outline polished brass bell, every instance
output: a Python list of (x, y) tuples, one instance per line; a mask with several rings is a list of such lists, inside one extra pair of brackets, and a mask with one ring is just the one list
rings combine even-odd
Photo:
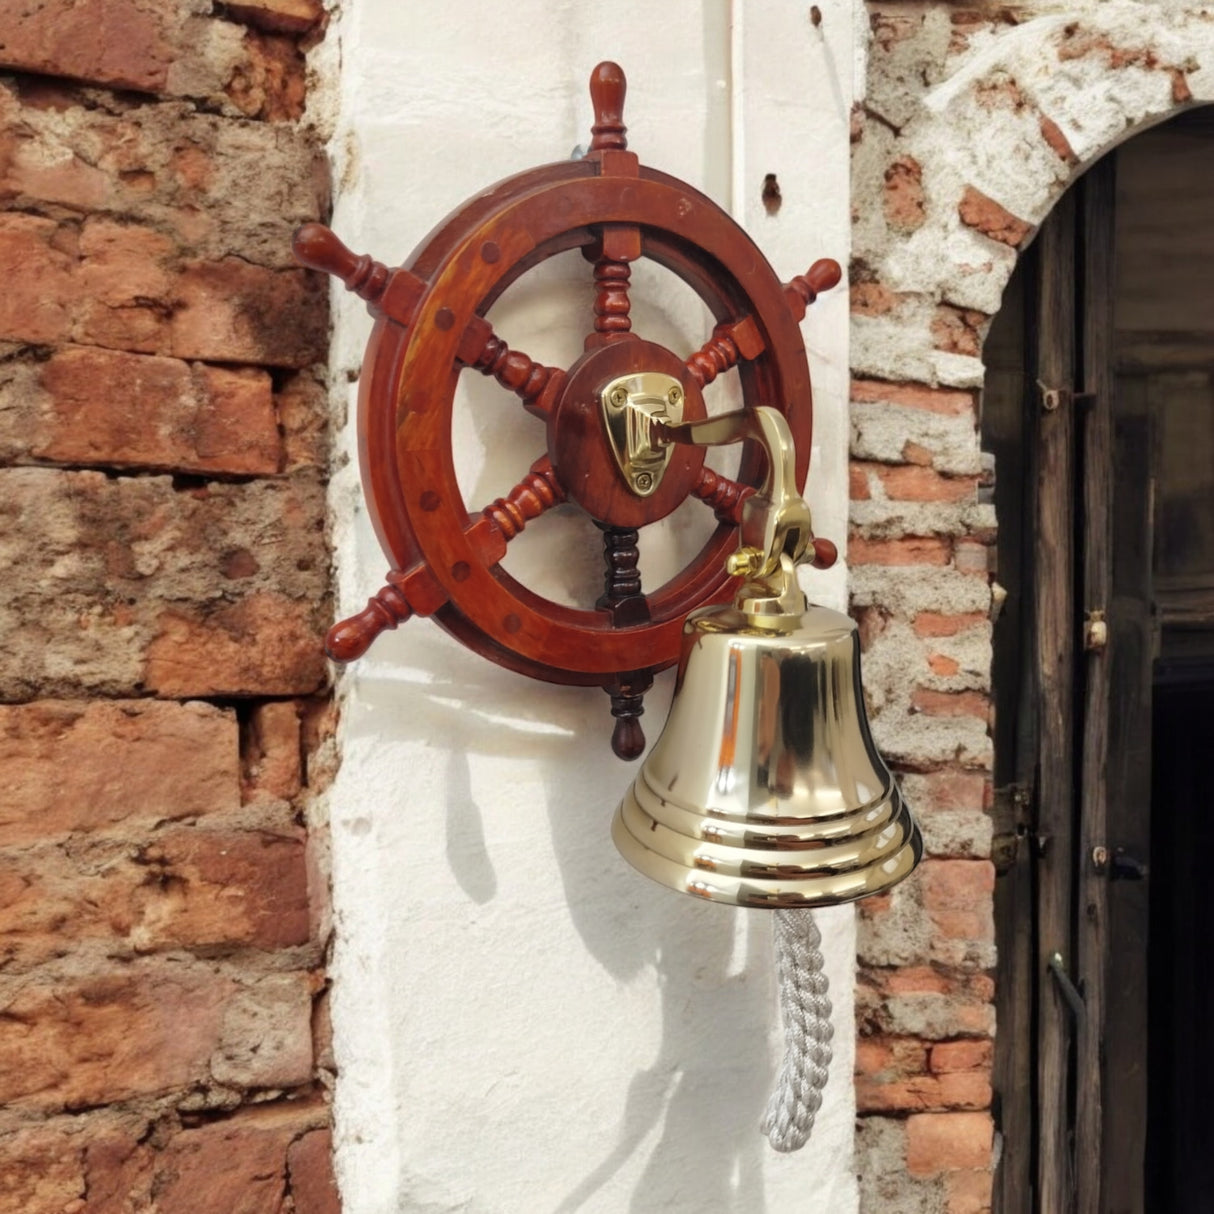
[(713, 901), (774, 909), (831, 905), (881, 893), (907, 876), (922, 857), (922, 838), (893, 777), (873, 744), (864, 709), (857, 628), (849, 617), (822, 607), (808, 607), (793, 572), (811, 541), (805, 504), (790, 486), (791, 459), (770, 444), (788, 433), (776, 413), (775, 438), (765, 433), (773, 472), (743, 523), (741, 567), (750, 571), (733, 604), (694, 612), (686, 622), (674, 700), (665, 729), (619, 807), (613, 823), (613, 838), (626, 860), (663, 885)]

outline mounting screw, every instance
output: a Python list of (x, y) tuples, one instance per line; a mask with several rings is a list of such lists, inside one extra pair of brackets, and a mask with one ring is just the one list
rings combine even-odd
[(651, 473), (642, 471), (636, 474), (635, 479), (635, 486), (638, 491), (643, 493), (649, 491), (653, 485), (653, 477)]
[(626, 389), (622, 387), (617, 387), (610, 393), (610, 403), (616, 407), (623, 407), (628, 401), (628, 393)]
[(682, 401), (682, 391), (680, 387), (676, 385), (670, 388), (668, 392), (668, 401), (672, 406), (676, 406)]

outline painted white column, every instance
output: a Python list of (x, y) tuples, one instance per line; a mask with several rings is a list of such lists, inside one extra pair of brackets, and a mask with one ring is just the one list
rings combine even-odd
[[(648, 882), (619, 859), (607, 835), (611, 813), (636, 768), (611, 756), (608, 699), (600, 690), (546, 686), (497, 668), (465, 650), (429, 621), (415, 620), (387, 636), (343, 677), (342, 765), (330, 799), (337, 940), (332, 964), (338, 1172), (346, 1214), (451, 1211), (503, 1214), (567, 1211), (854, 1211), (851, 1165), (854, 926), (850, 908), (822, 913), (837, 1023), (834, 1074), (811, 1146), (791, 1157), (774, 1154), (757, 1128), (780, 1054), (768, 916), (698, 903)], [(825, 0), (817, 27), (806, 5), (770, 1), (573, 4), (565, 0), (357, 0), (346, 5), (329, 36), (341, 52), (334, 227), (351, 248), (398, 263), (447, 212), (494, 180), (589, 144), (588, 75), (599, 59), (616, 59), (628, 73), (627, 138), (643, 161), (701, 187), (745, 223), (785, 280), (827, 254), (846, 262), (853, 13), (845, 0)], [(844, 287), (815, 305), (805, 325), (816, 397), (811, 500), (819, 533), (843, 542), (846, 524), (846, 301)], [(510, 488), (544, 446), (543, 427), (493, 382), (464, 375), (453, 436), (464, 498), (478, 506)], [(590, 268), (573, 253), (524, 276), (490, 313), (505, 340), (543, 361), (568, 366), (592, 322)], [(507, 568), (552, 598), (589, 604), (600, 590), (598, 534), (569, 508), (536, 521), (511, 547)], [(365, 519), (349, 430), (332, 494), (341, 611), (354, 611), (381, 582), (386, 565)], [(653, 266), (634, 271), (634, 327), (649, 338), (689, 353), (708, 335), (708, 318), (688, 288)], [(698, 548), (708, 514), (695, 502), (642, 535), (646, 583), (654, 586)], [(337, 297), (334, 376), (340, 407), (350, 406), (369, 323), (356, 300)], [(656, 738), (671, 694), (667, 675), (648, 697), (647, 734)], [(842, 606), (842, 571), (806, 583), (820, 601)], [(777, 173), (784, 204), (769, 217), (759, 195), (766, 172)], [(714, 407), (730, 406), (729, 384), (721, 385)]]

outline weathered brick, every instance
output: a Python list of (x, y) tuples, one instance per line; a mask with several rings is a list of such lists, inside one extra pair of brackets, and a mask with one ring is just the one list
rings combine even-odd
[(1055, 121), (1044, 114), (1040, 114), (1039, 126), (1043, 139), (1066, 164), (1073, 165), (1078, 164), (1078, 158), (1062, 130)]
[(988, 974), (971, 970), (951, 970), (947, 967), (922, 965), (890, 969), (862, 965), (858, 976), (856, 994), (857, 1019), (862, 1033), (871, 1034), (920, 1037), (926, 1040), (949, 1040), (961, 1037), (989, 1037), (994, 1031), (993, 981)]
[(856, 1085), (857, 1110), (861, 1112), (912, 1112), (986, 1109), (990, 1104), (992, 1092), (989, 1075), (972, 1072), (959, 1072), (939, 1076), (922, 1074), (906, 1078), (884, 1081), (868, 1078), (858, 1078)]
[(329, 450), (329, 405), (326, 387), (306, 371), (289, 376), (276, 395), (275, 404), (283, 443), (284, 471), (291, 472), (304, 468), (327, 469)]
[(932, 1046), (930, 1054), (930, 1069), (937, 1073), (971, 1070), (986, 1070), (991, 1067), (993, 1055), (993, 1045), (991, 1041), (968, 1039), (948, 1042), (941, 1042)]
[(922, 179), (922, 166), (912, 156), (901, 156), (892, 163), (884, 174), (883, 209), (887, 223), (897, 231), (907, 233), (920, 228), (926, 219), (925, 200)]
[(311, 1067), (309, 976), (301, 973), (253, 975), (182, 961), (143, 960), (76, 978), (41, 971), (37, 984), (23, 977), (6, 979), (0, 987), (6, 1015), (0, 1026), (0, 1099), (19, 1109), (57, 1112), (135, 1098), (213, 1087), (215, 1083), (255, 1087), (299, 1085), (309, 1081)]
[(943, 654), (929, 654), (928, 659), (928, 665), (932, 672), (943, 678), (952, 677), (958, 673), (960, 666), (956, 659)]
[(853, 402), (850, 412), (851, 439), (850, 452), (852, 458), (889, 464), (911, 463), (934, 468), (938, 472), (959, 476), (979, 476), (983, 463), (972, 416), (877, 402)]
[(970, 628), (984, 627), (990, 622), (987, 613), (946, 614), (935, 612), (920, 612), (915, 615), (912, 624), (916, 635), (923, 637), (936, 637), (953, 636)]
[(954, 565), (960, 572), (985, 576), (990, 570), (990, 548), (987, 543), (977, 540), (958, 540), (954, 550)]
[(897, 383), (873, 380), (852, 379), (850, 397), (853, 402), (888, 404), (923, 410), (944, 415), (961, 416), (974, 416), (974, 396), (971, 392), (910, 383)]
[(992, 1207), (993, 1173), (986, 1165), (979, 1170), (951, 1172), (946, 1178), (947, 1214), (989, 1214)]
[[(286, 1196), (295, 1188), (293, 1155), (298, 1147), (303, 1158), (318, 1156), (315, 1140), (327, 1138), (325, 1106), (313, 1098), (260, 1105), (217, 1121), (183, 1128), (172, 1115), (150, 1121), (134, 1112), (93, 1111), (69, 1117), (52, 1117), (42, 1124), (0, 1136), (0, 1209), (27, 1214), (117, 1214), (124, 1211), (158, 1209), (183, 1214), (281, 1214)], [(295, 1197), (297, 1214), (336, 1214), (336, 1207), (307, 1206), (313, 1187), (313, 1157), (300, 1165), (304, 1203)], [(208, 1167), (215, 1175), (200, 1175)], [(163, 1197), (171, 1192), (171, 1206)]]
[(993, 905), (994, 867), (988, 860), (930, 859), (922, 862), (919, 877), (924, 907), (938, 936), (951, 941), (970, 941), (989, 942), (994, 940)]
[(861, 1211), (880, 1211), (884, 1214), (936, 1214), (943, 1209), (946, 1198), (945, 1174), (923, 1178), (909, 1176), (906, 1170), (906, 1118), (869, 1115), (858, 1118), (856, 1125), (856, 1152), (855, 1169), (858, 1174)]
[(23, 214), (0, 215), (0, 268), (10, 286), (0, 298), (0, 340), (40, 344), (77, 343), (181, 358), (299, 367), (323, 360), (327, 342), (325, 286), (318, 275), (299, 270), (274, 270), (233, 257), (179, 261), (177, 244), (158, 230), (98, 217), (87, 219), (82, 226)]
[(973, 186), (966, 186), (958, 208), (961, 219), (968, 226), (974, 228), (994, 240), (1012, 247), (1018, 247), (1032, 230), (1033, 225), (1016, 216)]
[(324, 216), (328, 205), (328, 169), (313, 136), (297, 127), (232, 121), (173, 102), (137, 106), (116, 114), (85, 104), (68, 92), (51, 105), (30, 101), (28, 81), (0, 81), (0, 129), (7, 133), (8, 147), (0, 157), (0, 197), (16, 210), (36, 210), (60, 216), (109, 215), (171, 234), (178, 256), (216, 261), (231, 255), (273, 269), (293, 268), (290, 235), (298, 224)]
[(70, 325), (70, 304), (74, 286), (72, 278), (76, 263), (74, 234), (63, 230), (53, 220), (27, 215), (0, 214), (0, 280), (7, 285), (0, 295), (0, 337), (45, 344), (66, 340)]
[(244, 22), (266, 29), (279, 32), (304, 33), (317, 24), (324, 15), (321, 0), (241, 0), (237, 3), (230, 3), (225, 7), (231, 15)]
[(273, 701), (254, 706), (243, 734), (242, 743), (245, 797), (249, 800), (290, 800), (300, 793), (302, 785), (301, 725), (298, 705), (293, 701)]
[(908, 797), (913, 797), (916, 807), (938, 811), (981, 809), (984, 803), (984, 793), (988, 780), (982, 772), (958, 771), (954, 770), (911, 775), (904, 778), (904, 790)]
[(170, 610), (156, 618), (157, 634), (148, 646), (142, 682), (151, 690), (162, 696), (296, 695), (321, 688), (326, 676), (323, 650), (319, 644), (315, 607), (271, 593), (257, 593), (231, 605), (222, 605), (202, 616)]
[(871, 470), (876, 465), (858, 461), (852, 461), (849, 465), (849, 499), (853, 501), (864, 500), (870, 500), (872, 496), (870, 482)]
[(61, 1126), (37, 1125), (0, 1134), (0, 1208), (15, 1214), (57, 1214), (77, 1208), (87, 1190), (79, 1151), (72, 1151), (73, 1139)]
[(309, 940), (308, 876), (303, 838), (269, 831), (170, 827), (128, 839), (106, 835), (0, 853), (0, 970), (12, 973), (79, 951), (86, 942), (101, 941), (110, 957), (161, 950), (250, 946), (269, 949), (302, 945)]
[[(311, 1131), (325, 1121), (325, 1109), (314, 1102), (287, 1104), (282, 1102), (266, 1107), (244, 1109), (229, 1118), (181, 1131), (168, 1143), (156, 1165), (157, 1208), (186, 1214), (207, 1214), (226, 1210), (237, 1214), (281, 1214), (292, 1188), (289, 1159), (293, 1143), (314, 1135)], [(306, 1214), (307, 1207), (296, 1204), (297, 1214)]]
[[(150, 4), (136, 0), (91, 0), (85, 7), (68, 0), (5, 0), (0, 9), (0, 66), (154, 94), (195, 98), (224, 106), (231, 112), (274, 119), (299, 117), (303, 62), (297, 51), (288, 79), (259, 79), (266, 74), (259, 58), (265, 55), (261, 37), (234, 24), (198, 14), (192, 5)], [(255, 89), (248, 87), (251, 79), (261, 86)]]
[(22, 70), (70, 77), (126, 89), (154, 92), (166, 89), (169, 70), (179, 49), (175, 43), (173, 25), (181, 23), (177, 6), (146, 5), (133, 0), (94, 0), (86, 8), (61, 0), (34, 0), (28, 4), (7, 0), (0, 11), (0, 27), (4, 31), (0, 46), (0, 64)]
[(860, 537), (851, 537), (848, 544), (847, 559), (850, 565), (872, 564), (905, 566), (916, 565), (944, 566), (950, 562), (951, 545), (947, 540), (927, 537), (915, 537), (893, 540), (870, 540)]
[(978, 357), (981, 351), (983, 339), (989, 318), (984, 313), (971, 309), (958, 308), (952, 305), (941, 304), (937, 306), (931, 325), (931, 334), (935, 348), (972, 357)]
[(989, 1113), (971, 1112), (914, 1114), (907, 1120), (907, 1168), (912, 1175), (925, 1176), (944, 1171), (989, 1168), (993, 1141), (993, 1123)]
[(882, 315), (892, 311), (902, 300), (899, 296), (881, 283), (862, 280), (851, 284), (849, 291), (849, 309), (854, 314), (868, 316)]
[(328, 618), (323, 540), (324, 500), (320, 482), (304, 474), (282, 480), (176, 488), (168, 477), (110, 478), (100, 473), (31, 468), (0, 468), (0, 571), (0, 631), (8, 640), (0, 650), (0, 698), (19, 700), (47, 694), (78, 695), (85, 690), (120, 696), (154, 691), (164, 696), (310, 694), (325, 683), (321, 640)]
[(288, 1173), (295, 1214), (341, 1214), (341, 1204), (333, 1171), (332, 1148), (332, 1132), (327, 1128), (321, 1128), (304, 1134), (292, 1143), (288, 1152)]
[(912, 694), (911, 701), (914, 711), (934, 716), (954, 717), (959, 716), (971, 716), (986, 721), (989, 717), (991, 705), (989, 697), (984, 694), (976, 692), (945, 692), (919, 687)]
[(0, 765), (6, 795), (0, 799), (0, 846), (13, 846), (67, 832), (94, 830), (133, 818), (163, 820), (213, 814), (239, 806), (239, 767), (237, 725), (233, 712), (198, 703), (48, 701), (0, 707)]
[(0, 407), (6, 418), (1, 445), (8, 460), (31, 458), (68, 464), (244, 475), (272, 475), (278, 472), (283, 455), (268, 373), (252, 369), (231, 369), (87, 347), (68, 346), (55, 351), (49, 359), (19, 358), (0, 366)]
[(250, 30), (243, 38), (242, 60), (227, 82), (226, 94), (241, 112), (274, 121), (289, 121), (302, 117), (306, 95), (304, 61), (299, 46), (292, 38), (276, 33)]
[(210, 1075), (222, 1085), (246, 1089), (289, 1088), (306, 1084), (312, 1076), (313, 1060), (311, 1025), (313, 984), (308, 973), (267, 973), (250, 982), (243, 974), (239, 987), (224, 1007), (218, 1046), (209, 1060)]
[(927, 467), (852, 461), (851, 474), (863, 478), (865, 493), (851, 492), (852, 499), (871, 497), (869, 477), (875, 478), (884, 496), (892, 500), (959, 503), (976, 500), (978, 476), (945, 476)]

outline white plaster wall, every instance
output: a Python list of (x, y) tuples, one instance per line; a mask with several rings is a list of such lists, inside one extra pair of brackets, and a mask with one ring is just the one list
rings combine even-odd
[[(343, 676), (342, 765), (331, 796), (336, 947), (332, 965), (338, 1170), (346, 1213), (575, 1211), (852, 1211), (854, 925), (850, 907), (821, 913), (837, 1024), (833, 1076), (811, 1145), (795, 1156), (776, 1155), (757, 1128), (781, 1050), (767, 915), (701, 904), (647, 882), (620, 859), (608, 839), (609, 816), (635, 769), (610, 755), (608, 700), (600, 690), (546, 686), (499, 669), (464, 650), (429, 621), (412, 620)], [(494, 180), (589, 143), (588, 73), (601, 58), (615, 58), (627, 71), (629, 144), (645, 161), (702, 187), (748, 226), (785, 280), (827, 254), (845, 263), (848, 245), (848, 122), (852, 94), (853, 18), (848, 0), (822, 0), (817, 28), (806, 5), (768, 0), (572, 3), (567, 0), (349, 0), (327, 41), (340, 52), (334, 227), (354, 249), (399, 262), (445, 213)], [(844, 286), (814, 306), (805, 327), (816, 401), (811, 499), (818, 531), (842, 543), (846, 533), (847, 304)], [(461, 487), (474, 508), (509, 488), (543, 447), (543, 428), (493, 383), (465, 374), (455, 427)], [(590, 269), (575, 255), (527, 275), (490, 314), (498, 333), (536, 358), (568, 365), (590, 323)], [(568, 508), (536, 521), (512, 547), (507, 567), (553, 598), (586, 603), (598, 593), (602, 567), (595, 533)], [(353, 611), (380, 583), (386, 566), (364, 516), (349, 432), (332, 493), (341, 611)], [(703, 308), (662, 270), (634, 271), (634, 328), (685, 353), (708, 336)], [(708, 512), (693, 504), (643, 535), (645, 582), (654, 586), (696, 549)], [(350, 406), (369, 323), (357, 300), (336, 299), (335, 395)], [(806, 581), (812, 597), (842, 607), (843, 568)], [(668, 674), (648, 697), (647, 733), (656, 738), (671, 694)], [(759, 197), (765, 172), (777, 172), (785, 203), (773, 219)], [(731, 407), (727, 382), (711, 407)]]

